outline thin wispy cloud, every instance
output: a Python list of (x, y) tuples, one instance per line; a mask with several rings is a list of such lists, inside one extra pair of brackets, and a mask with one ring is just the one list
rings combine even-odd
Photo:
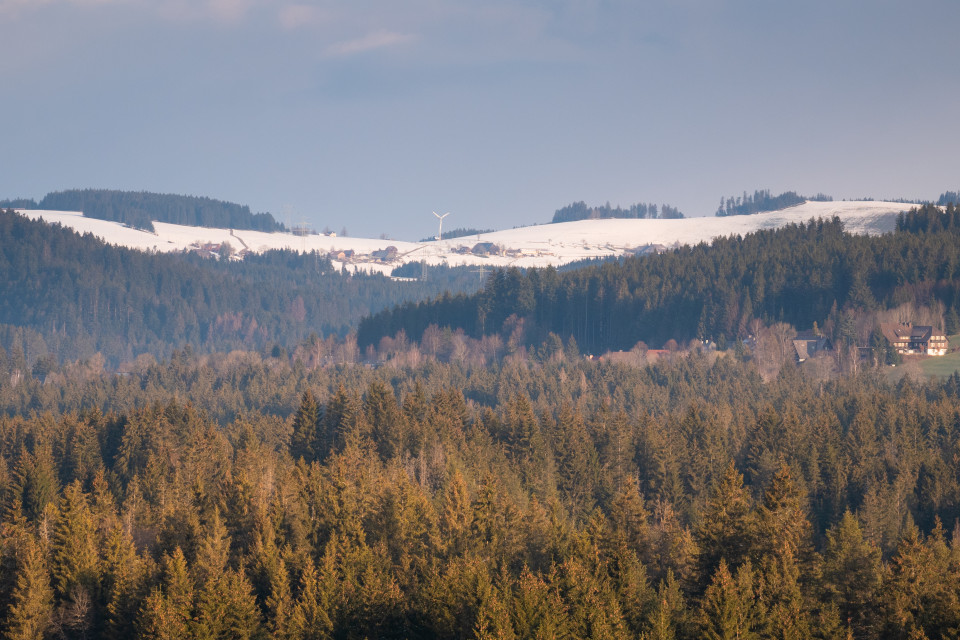
[(327, 47), (325, 53), (330, 57), (343, 57), (406, 44), (414, 41), (416, 37), (412, 35), (384, 30), (379, 30), (358, 38), (336, 43)]
[[(0, 0), (0, 14), (8, 20), (45, 19), (43, 12), (65, 9), (99, 11), (98, 19), (121, 15), (125, 29), (136, 23), (181, 25), (207, 23), (219, 27), (251, 26), (269, 38), (272, 31), (287, 32), (293, 31), (312, 32), (320, 42), (328, 43), (320, 53), (329, 58), (347, 57), (381, 49), (397, 47), (417, 40), (439, 48), (446, 48), (452, 43), (457, 43), (456, 50), (460, 57), (482, 57), (492, 52), (498, 57), (523, 51), (529, 53), (544, 44), (548, 23), (557, 20), (557, 13), (541, 6), (519, 7), (506, 0), (472, 3), (449, 2), (445, 0), (413, 0), (402, 7), (388, 0), (372, 0), (360, 6), (345, 2), (320, 2), (313, 0)], [(105, 20), (101, 25), (122, 24), (119, 18), (114, 21)]]
[(197, 20), (211, 20), (217, 22), (235, 23), (241, 21), (253, 6), (262, 2), (262, 0), (0, 0), (0, 15), (16, 17), (26, 16), (35, 11), (48, 8), (65, 7), (82, 8), (104, 8), (125, 6), (134, 8), (146, 16), (155, 16), (174, 21)]
[(292, 30), (296, 29), (317, 27), (328, 22), (330, 18), (328, 12), (314, 5), (306, 4), (288, 4), (280, 8), (278, 15), (278, 21), (283, 28)]
[(130, 0), (0, 0), (0, 15), (16, 15), (52, 5), (65, 5), (85, 7), (95, 7), (114, 4), (116, 5), (129, 3)]
[(207, 7), (210, 16), (217, 21), (228, 23), (238, 23), (244, 18), (254, 3), (254, 0), (208, 0)]
[(263, 4), (262, 0), (160, 0), (153, 2), (144, 2), (144, 0), (128, 0), (137, 3), (145, 16), (157, 16), (164, 20), (175, 23), (200, 23), (207, 22), (223, 26), (230, 26), (242, 24), (252, 14), (253, 10)]

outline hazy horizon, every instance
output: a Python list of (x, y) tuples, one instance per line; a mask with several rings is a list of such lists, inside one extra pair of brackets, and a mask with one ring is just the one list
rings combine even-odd
[(431, 211), (452, 212), (444, 227), (498, 228), (548, 222), (556, 209), (575, 201), (627, 205), (642, 201), (676, 206), (688, 216), (711, 215), (722, 197), (760, 189), (828, 194), (837, 199), (862, 197), (928, 199), (960, 186), (954, 155), (960, 135), (953, 106), (960, 97), (960, 75), (951, 46), (960, 6), (948, 0), (904, 4), (885, 0), (871, 3), (868, 10), (822, 1), (783, 6), (755, 1), (461, 3), (431, 2), (357, 4), (255, 0), (44, 0), (0, 0), (9, 54), (0, 58), (0, 77), (8, 93), (0, 108), (7, 151), (0, 163), (0, 197), (41, 197), (49, 191), (88, 187), (198, 195), (246, 204), (256, 211), (366, 236), (425, 237), (437, 229)]

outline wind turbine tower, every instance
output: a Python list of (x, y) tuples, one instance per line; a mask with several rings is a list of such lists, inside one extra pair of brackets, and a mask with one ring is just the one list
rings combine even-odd
[(442, 227), (443, 219), (449, 215), (450, 215), (450, 211), (442, 215), (433, 212), (433, 215), (439, 219), (439, 226), (437, 240), (442, 242)]

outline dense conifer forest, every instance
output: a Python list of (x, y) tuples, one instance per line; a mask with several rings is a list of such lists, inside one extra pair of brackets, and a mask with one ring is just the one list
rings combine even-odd
[(960, 191), (949, 191), (942, 193), (937, 202), (938, 205), (943, 206), (951, 203), (957, 205), (955, 204), (960, 204)]
[(960, 302), (960, 234), (956, 207), (949, 204), (945, 212), (928, 205), (902, 216), (897, 233), (871, 237), (846, 234), (839, 220), (813, 220), (806, 224), (716, 240), (707, 244), (560, 273), (553, 269), (509, 270), (493, 273), (483, 290), (473, 295), (445, 295), (438, 299), (387, 309), (361, 321), (357, 337), (362, 348), (401, 331), (416, 341), (429, 326), (461, 328), (472, 337), (509, 331), (517, 317), (524, 320), (526, 338), (536, 345), (553, 332), (564, 342), (573, 337), (584, 351), (598, 354), (608, 350), (631, 349), (639, 340), (656, 347), (669, 341), (714, 340), (723, 347), (748, 336), (754, 317), (769, 325), (782, 322), (804, 330), (816, 323), (831, 329), (833, 339), (851, 344), (857, 340), (851, 318), (857, 311), (893, 308), (906, 303), (926, 305), (936, 302), (955, 315)]
[(190, 255), (150, 254), (108, 245), (89, 235), (81, 236), (69, 230), (0, 210), (0, 345), (9, 351), (18, 348), (24, 353), (31, 368), (40, 357), (50, 355), (60, 362), (78, 361), (100, 354), (114, 365), (147, 352), (161, 358), (186, 344), (200, 351), (256, 350), (297, 343), (313, 333), (323, 337), (346, 334), (362, 316), (400, 302), (434, 296), (442, 291), (475, 290), (480, 282), (468, 269), (432, 269), (426, 281), (397, 283), (381, 275), (347, 275), (334, 270), (326, 256), (277, 250), (239, 262), (206, 260)]
[(584, 201), (578, 201), (557, 210), (552, 218), (551, 223), (569, 222), (578, 220), (620, 218), (633, 219), (675, 219), (685, 217), (677, 208), (665, 204), (659, 207), (655, 204), (638, 203), (624, 209), (619, 206), (613, 208), (609, 202), (601, 206), (588, 207)]
[(0, 564), (0, 626), (6, 637), (275, 638), (952, 638), (960, 625), (960, 379), (892, 385), (872, 373), (823, 380), (789, 364), (765, 384), (749, 355), (693, 353), (645, 367), (593, 363), (563, 351), (539, 358), (520, 349), (477, 364), (426, 359), (416, 366), (309, 365), (295, 354), (265, 358), (249, 352), (199, 357), (186, 351), (117, 376), (77, 369), (48, 379), (0, 377)]
[[(0, 328), (0, 635), (11, 638), (645, 638), (947, 639), (960, 634), (960, 375), (934, 380), (887, 377), (881, 335), (865, 358), (856, 349), (879, 315), (900, 308), (957, 323), (960, 212), (950, 205), (903, 214), (896, 233), (870, 238), (847, 235), (838, 220), (821, 221), (651, 256), (569, 270), (498, 271), (477, 295), (448, 294), (369, 317), (356, 334), (309, 334), (276, 318), (323, 313), (323, 305), (373, 304), (367, 281), (332, 273), (320, 257), (277, 252), (239, 264), (128, 252), (11, 214), (0, 214), (0, 278), (13, 294), (0, 297), (0, 311), (16, 322)], [(175, 349), (171, 344), (238, 299), (257, 321), (255, 335)], [(831, 335), (836, 353), (799, 365), (783, 354), (793, 330), (786, 321)], [(582, 353), (668, 337), (674, 346), (654, 358), (638, 347), (621, 359), (588, 359)], [(124, 323), (151, 308), (196, 314), (195, 324)], [(106, 335), (69, 331), (118, 324), (131, 334), (113, 336), (120, 357), (109, 362)], [(303, 306), (287, 306), (296, 291)]]
[[(443, 231), (443, 238), (447, 239), (467, 237), (486, 233), (490, 233), (494, 231), (493, 229), (479, 229), (470, 227), (466, 228), (462, 227), (458, 227), (448, 231)], [(420, 242), (430, 242), (436, 239), (436, 235), (425, 238), (421, 238)]]
[(275, 220), (270, 213), (252, 213), (248, 206), (202, 197), (97, 189), (75, 189), (48, 193), (39, 203), (25, 199), (11, 200), (0, 202), (0, 207), (73, 211), (81, 211), (88, 217), (121, 222), (133, 227), (153, 231), (152, 221), (194, 226), (259, 230), (268, 232), (285, 230), (283, 225)]
[(801, 204), (806, 201), (831, 201), (831, 197), (821, 194), (807, 198), (789, 190), (775, 197), (769, 190), (756, 190), (752, 195), (744, 192), (742, 196), (732, 196), (728, 198), (722, 198), (715, 216), (748, 215), (770, 211), (774, 211)]

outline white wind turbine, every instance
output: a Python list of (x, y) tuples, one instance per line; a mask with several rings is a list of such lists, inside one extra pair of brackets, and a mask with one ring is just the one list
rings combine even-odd
[(442, 241), (442, 227), (443, 219), (449, 215), (450, 215), (450, 211), (442, 215), (433, 212), (433, 215), (437, 217), (439, 220), (438, 238), (437, 236), (438, 241)]

